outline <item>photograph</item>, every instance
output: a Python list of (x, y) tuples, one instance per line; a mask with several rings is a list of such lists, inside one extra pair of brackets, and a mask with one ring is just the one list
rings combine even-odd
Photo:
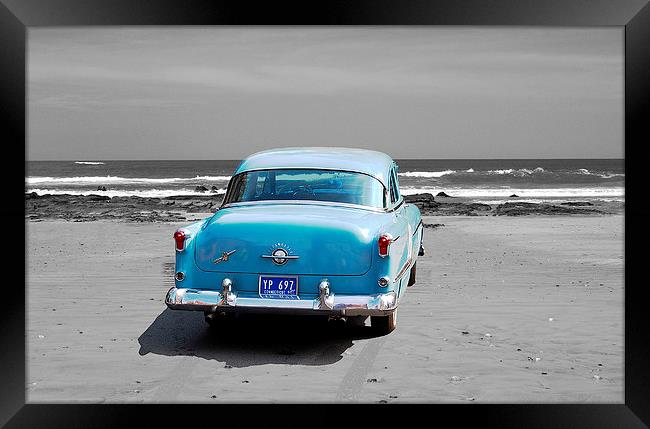
[(26, 28), (25, 257), (25, 402), (29, 404), (230, 403), (625, 404), (625, 28), (621, 26), (157, 26), (42, 26)]

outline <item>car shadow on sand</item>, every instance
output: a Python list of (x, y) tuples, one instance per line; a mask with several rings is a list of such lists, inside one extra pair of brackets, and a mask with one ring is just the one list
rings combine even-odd
[(370, 327), (361, 323), (350, 324), (338, 323), (321, 317), (250, 314), (241, 314), (235, 319), (217, 328), (210, 328), (204, 320), (203, 313), (196, 311), (174, 311), (166, 308), (139, 337), (140, 355), (151, 353), (168, 356), (183, 355), (218, 361), (232, 367), (243, 367), (270, 364), (309, 365), (327, 365), (339, 361), (346, 350), (353, 345), (353, 340), (373, 338), (377, 335)]

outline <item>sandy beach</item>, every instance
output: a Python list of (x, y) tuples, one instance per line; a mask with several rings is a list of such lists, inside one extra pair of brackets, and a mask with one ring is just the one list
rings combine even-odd
[[(171, 235), (175, 228), (188, 222), (127, 223), (116, 221), (71, 222), (55, 220), (27, 223), (27, 402), (345, 402), (623, 403), (624, 399), (624, 290), (623, 215), (597, 216), (440, 216), (423, 218), (427, 225), (444, 224), (424, 230), (427, 255), (418, 259), (418, 281), (402, 299), (396, 332), (376, 338), (368, 326), (343, 327), (314, 318), (289, 318), (253, 315), (241, 319), (228, 334), (210, 333), (200, 312), (170, 311), (162, 300), (171, 285), (174, 266)], [(276, 323), (295, 324), (293, 335), (263, 336), (258, 327)], [(202, 213), (191, 213), (187, 219), (202, 218)]]

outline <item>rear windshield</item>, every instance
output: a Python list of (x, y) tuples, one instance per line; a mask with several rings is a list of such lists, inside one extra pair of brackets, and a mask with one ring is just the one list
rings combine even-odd
[(360, 173), (311, 169), (274, 169), (245, 172), (235, 176), (231, 180), (223, 204), (256, 201), (283, 200), (306, 200), (343, 203), (384, 208), (384, 198), (383, 185), (376, 179), (368, 175)]

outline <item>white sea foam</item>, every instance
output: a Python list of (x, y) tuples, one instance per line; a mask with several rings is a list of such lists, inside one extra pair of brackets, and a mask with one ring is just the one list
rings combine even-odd
[(456, 170), (446, 170), (444, 171), (435, 171), (431, 172), (429, 171), (419, 172), (421, 171), (399, 173), (398, 176), (411, 177), (437, 178), (446, 175), (456, 173)]
[(104, 162), (100, 162), (82, 161), (75, 161), (75, 164), (90, 165), (103, 165), (105, 164)]
[(472, 168), (468, 168), (470, 169), (465, 170), (465, 172), (470, 173), (472, 173), (476, 171)]
[(421, 193), (430, 193), (434, 195), (441, 191), (443, 191), (451, 196), (476, 199), (484, 198), (508, 198), (510, 195), (515, 194), (523, 198), (535, 198), (539, 199), (550, 198), (624, 198), (624, 187), (602, 187), (580, 188), (443, 188), (423, 188), (403, 187), (400, 192), (404, 195), (409, 195)]
[(612, 174), (606, 173), (604, 174), (597, 174), (602, 178), (607, 178), (605, 179), (616, 177), (624, 177), (625, 175), (626, 174), (614, 173), (610, 173)]
[[(470, 198), (479, 202), (488, 202), (495, 203), (509, 201), (538, 202), (547, 201), (551, 199), (572, 199), (587, 198), (605, 201), (624, 202), (624, 187), (570, 188), (545, 188), (537, 189), (531, 188), (525, 189), (519, 188), (421, 188), (403, 187), (401, 191), (403, 195), (411, 195), (421, 193), (430, 193), (435, 195), (442, 190), (452, 197)], [(133, 197), (131, 196), (154, 198), (162, 198), (176, 196), (190, 196), (221, 195), (226, 193), (226, 188), (220, 188), (215, 192), (198, 192), (192, 189), (157, 189), (135, 190), (110, 190), (105, 191), (87, 190), (82, 191), (78, 190), (31, 188), (26, 192), (35, 192), (39, 195), (51, 194), (56, 195), (62, 195), (66, 194), (73, 195), (103, 195), (111, 197)], [(513, 194), (520, 196), (516, 200), (508, 197)]]
[(489, 174), (496, 174), (501, 175), (506, 174), (510, 174), (515, 170), (511, 169), (501, 169), (497, 170), (489, 170), (484, 173)]
[(154, 184), (177, 183), (203, 181), (210, 182), (229, 181), (231, 176), (196, 176), (192, 178), (133, 178), (114, 176), (86, 176), (64, 177), (33, 176), (26, 178), (26, 183), (30, 185), (41, 184), (77, 184), (81, 185), (96, 184)]
[(617, 177), (625, 177), (625, 173), (611, 173), (607, 172), (601, 173), (595, 173), (588, 170), (588, 169), (581, 168), (577, 170), (578, 174), (597, 176), (607, 179)]
[[(575, 201), (575, 198), (552, 198), (554, 199), (546, 198), (508, 198), (506, 199), (497, 199), (477, 200), (473, 199), (472, 202), (476, 203), (485, 204), (502, 204), (510, 202), (540, 203), (547, 203), (551, 202), (555, 204), (565, 202)], [(624, 198), (590, 198), (590, 201), (611, 202), (625, 202)]]
[(55, 195), (102, 195), (110, 197), (132, 197), (155, 198), (162, 198), (176, 196), (194, 196), (219, 195), (225, 194), (226, 188), (221, 188), (214, 192), (199, 192), (189, 189), (159, 189), (137, 190), (125, 190), (89, 191), (62, 190), (60, 189), (43, 189), (35, 188), (33, 189), (28, 189), (27, 192), (35, 192), (39, 195), (44, 195), (48, 194)]
[(505, 175), (509, 174), (519, 176), (529, 175), (537, 173), (543, 173), (546, 171), (542, 167), (538, 167), (532, 170), (523, 168), (519, 169), (505, 169), (489, 170), (480, 173), (488, 174)]
[(192, 179), (182, 179), (185, 180), (196, 180), (215, 181), (229, 181), (231, 177), (232, 176), (197, 176)]

